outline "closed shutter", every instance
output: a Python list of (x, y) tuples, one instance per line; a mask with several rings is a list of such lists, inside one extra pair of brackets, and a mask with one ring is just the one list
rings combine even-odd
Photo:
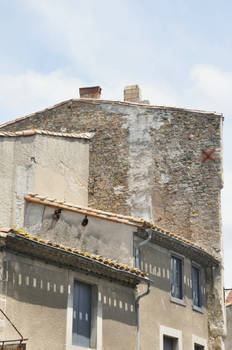
[(192, 269), (192, 287), (193, 301), (193, 305), (198, 306), (196, 307), (201, 307), (201, 301), (200, 284), (200, 270), (197, 268), (193, 266)]
[(182, 290), (182, 260), (175, 257), (172, 257), (171, 261), (172, 263), (172, 280), (171, 293), (173, 297), (180, 299), (182, 299), (183, 295)]
[(90, 347), (91, 325), (91, 286), (87, 284), (77, 281), (75, 281), (74, 285), (73, 308), (73, 345), (78, 345), (86, 347)]

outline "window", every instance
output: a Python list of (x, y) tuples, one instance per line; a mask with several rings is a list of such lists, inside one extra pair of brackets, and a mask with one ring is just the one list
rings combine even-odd
[(176, 350), (177, 348), (178, 340), (175, 338), (170, 337), (166, 336), (164, 336), (163, 341), (163, 350)]
[(172, 297), (183, 300), (183, 260), (180, 258), (173, 256), (171, 258), (171, 293)]
[(180, 330), (171, 328), (164, 326), (161, 325), (160, 328), (160, 345), (159, 350), (181, 350), (183, 349), (182, 342), (182, 331)]
[(78, 281), (74, 281), (73, 304), (73, 323), (72, 340), (72, 344), (81, 346), (89, 348), (91, 346), (90, 341), (91, 343), (91, 308), (92, 290), (92, 286)]
[(200, 345), (199, 345), (195, 343), (194, 346), (194, 350), (204, 350), (205, 349), (204, 346)]
[(193, 307), (195, 308), (199, 308), (199, 310), (202, 306), (202, 302), (201, 287), (201, 272), (200, 268), (193, 265), (192, 268), (192, 289)]
[(208, 349), (207, 344), (207, 340), (203, 338), (197, 337), (199, 336), (192, 335), (192, 345), (193, 343), (192, 348), (194, 350), (206, 350)]

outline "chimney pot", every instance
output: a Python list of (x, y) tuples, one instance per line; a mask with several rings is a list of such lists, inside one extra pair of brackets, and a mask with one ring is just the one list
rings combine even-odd
[(100, 86), (97, 86), (93, 87), (87, 87), (79, 88), (79, 90), (80, 98), (85, 98), (100, 99), (101, 95), (101, 88)]

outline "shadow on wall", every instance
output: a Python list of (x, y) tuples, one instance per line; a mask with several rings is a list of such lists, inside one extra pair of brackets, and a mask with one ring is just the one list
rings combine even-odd
[[(58, 309), (66, 309), (68, 296), (71, 292), (73, 286), (70, 285), (68, 281), (68, 271), (61, 268), (51, 266), (50, 268), (48, 267), (39, 266), (28, 260), (29, 263), (13, 261), (7, 261), (5, 265), (6, 270), (4, 274), (4, 278), (0, 283), (1, 290), (6, 292), (7, 296), (20, 302), (48, 307)], [(110, 282), (111, 286), (101, 286), (101, 292), (98, 292), (98, 301), (102, 303), (103, 311), (103, 318), (122, 322), (132, 326), (136, 325), (136, 318), (134, 300), (134, 289), (116, 285)]]
[(122, 288), (118, 287), (111, 287), (113, 288), (108, 288), (104, 290), (104, 295), (102, 295), (103, 315), (103, 319), (113, 319), (117, 321), (125, 323), (131, 326), (136, 326), (136, 322), (135, 303), (134, 304), (135, 299), (133, 290), (129, 290), (125, 293)]
[[(168, 251), (166, 254), (161, 252), (157, 250), (155, 252), (147, 248), (141, 255), (140, 267), (142, 271), (144, 271), (149, 274), (149, 278), (153, 281), (153, 286), (158, 288), (166, 292), (170, 293), (171, 289), (171, 271), (170, 254)], [(192, 300), (192, 287), (191, 268), (191, 264), (185, 258), (184, 265), (185, 263), (183, 281), (184, 285), (184, 294), (188, 299)], [(205, 284), (204, 279), (205, 281), (203, 270), (202, 271), (202, 284), (203, 306), (206, 306), (206, 291)]]

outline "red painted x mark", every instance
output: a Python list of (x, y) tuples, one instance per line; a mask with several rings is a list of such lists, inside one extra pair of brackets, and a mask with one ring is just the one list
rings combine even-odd
[(204, 159), (201, 161), (204, 162), (208, 159), (213, 160), (211, 161), (216, 161), (214, 160), (216, 159), (211, 156), (215, 151), (214, 147), (210, 152), (208, 152), (202, 149), (202, 151), (205, 155)]

